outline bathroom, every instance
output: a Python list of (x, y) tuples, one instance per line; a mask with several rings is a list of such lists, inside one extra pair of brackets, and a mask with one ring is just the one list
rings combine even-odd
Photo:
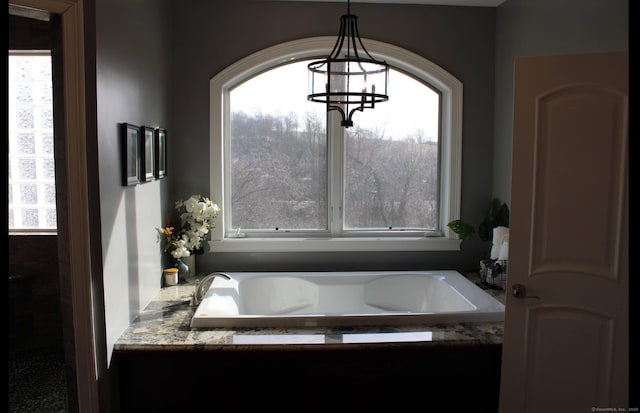
[[(162, 256), (155, 229), (172, 210), (175, 201), (195, 193), (209, 193), (209, 80), (217, 73), (243, 57), (273, 45), (305, 37), (336, 35), (339, 15), (344, 14), (344, 3), (244, 1), (208, 2), (200, 1), (178, 2), (150, 0), (132, 2), (96, 0), (83, 2), (86, 76), (92, 87), (87, 87), (87, 148), (90, 165), (87, 221), (91, 223), (89, 244), (79, 243), (93, 259), (81, 276), (74, 272), (73, 287), (94, 291), (95, 346), (88, 346), (96, 358), (98, 371), (109, 376), (114, 343), (160, 290)], [(512, 60), (514, 56), (628, 49), (628, 2), (566, 2), (560, 7), (557, 1), (507, 0), (496, 7), (481, 8), (353, 3), (353, 12), (359, 16), (361, 35), (404, 47), (445, 67), (464, 83), (461, 216), (471, 222), (481, 221), (486, 204), (494, 195), (508, 201), (510, 194)], [(474, 240), (458, 251), (284, 253), (280, 252), (212, 252), (197, 258), (200, 271), (382, 270), (451, 268), (466, 272), (475, 270), (488, 245)], [(168, 178), (131, 188), (121, 186), (119, 173), (118, 123), (125, 122), (163, 126), (169, 132)], [(102, 404), (111, 405), (108, 386), (100, 388)], [(87, 331), (87, 325), (79, 324), (77, 335)], [(70, 324), (70, 310), (62, 321)], [(92, 391), (78, 397), (91, 397)]]

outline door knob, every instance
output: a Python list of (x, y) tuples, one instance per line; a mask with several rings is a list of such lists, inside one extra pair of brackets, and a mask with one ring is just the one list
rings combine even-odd
[(512, 288), (512, 295), (517, 298), (522, 298), (526, 296), (526, 288), (524, 285), (518, 284), (514, 284)]
[(521, 284), (514, 284), (512, 287), (512, 295), (516, 298), (529, 298), (540, 299), (540, 297), (536, 296), (527, 296), (526, 291), (527, 291), (525, 286)]

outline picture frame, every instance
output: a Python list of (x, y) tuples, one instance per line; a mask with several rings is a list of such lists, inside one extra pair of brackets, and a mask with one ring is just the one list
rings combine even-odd
[(128, 123), (121, 123), (121, 130), (122, 152), (122, 184), (125, 186), (134, 186), (140, 183), (140, 129), (138, 126)]
[(141, 146), (140, 150), (141, 156), (141, 176), (140, 178), (143, 183), (151, 181), (155, 179), (155, 160), (156, 156), (155, 145), (155, 129), (147, 126), (142, 126), (141, 131), (142, 137), (140, 142)]
[(167, 176), (167, 130), (158, 126), (155, 130), (155, 167), (154, 171), (156, 179), (161, 179)]

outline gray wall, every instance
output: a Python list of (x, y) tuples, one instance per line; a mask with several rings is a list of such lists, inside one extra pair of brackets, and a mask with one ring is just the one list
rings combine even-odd
[(138, 125), (171, 127), (169, 120), (169, 52), (165, 2), (156, 0), (96, 0), (96, 81), (100, 200), (103, 269), (101, 281), (104, 289), (104, 298), (107, 346), (109, 355), (113, 344), (134, 318), (148, 303), (161, 287), (161, 254), (155, 227), (162, 224), (161, 209), (169, 187), (166, 179), (129, 187), (121, 185), (121, 150), (119, 126), (122, 121)]
[(492, 193), (503, 200), (510, 201), (510, 189), (512, 136), (513, 78), (514, 57), (521, 56), (584, 53), (628, 50), (629, 34), (629, 9), (628, 0), (508, 0), (497, 8), (496, 25), (496, 49), (495, 134), (494, 143)]
[[(103, 284), (108, 354), (114, 341), (160, 288), (162, 256), (154, 228), (173, 214), (173, 202), (194, 193), (209, 193), (209, 79), (230, 64), (254, 52), (285, 41), (314, 36), (336, 36), (343, 3), (320, 3), (249, 1), (96, 0), (96, 82), (101, 231), (103, 278), (94, 282)], [(394, 44), (426, 57), (458, 77), (464, 84), (462, 219), (471, 222), (479, 222), (492, 195), (510, 199), (511, 107), (513, 57), (521, 55), (567, 53), (628, 49), (628, 0), (509, 0), (496, 9), (413, 5), (352, 4), (352, 12), (359, 16), (361, 36)], [(244, 253), (212, 253), (197, 257), (199, 270), (393, 269), (430, 268), (473, 270), (489, 246), (477, 241), (463, 243), (462, 251), (431, 253), (304, 253), (290, 254)], [(120, 150), (118, 124), (122, 122), (167, 127), (169, 136), (168, 178), (133, 187), (122, 187), (120, 175)]]
[[(172, 183), (174, 200), (185, 198), (193, 193), (209, 194), (209, 80), (216, 74), (239, 59), (272, 45), (296, 39), (318, 36), (337, 36), (340, 15), (346, 13), (346, 4), (340, 3), (241, 1), (192, 1), (188, 2), (171, 2), (171, 27), (172, 39), (171, 115), (169, 177)], [(480, 222), (491, 196), (491, 163), (493, 130), (494, 46), (495, 8), (481, 8), (409, 5), (390, 5), (353, 3), (350, 11), (358, 16), (361, 36), (400, 46), (424, 57), (443, 67), (464, 83), (462, 218), (471, 222)], [(478, 241), (463, 243), (462, 251), (445, 252), (363, 253), (300, 253), (290, 254), (260, 253), (210, 253), (197, 257), (198, 271), (233, 270), (442, 269), (474, 270), (489, 246)]]

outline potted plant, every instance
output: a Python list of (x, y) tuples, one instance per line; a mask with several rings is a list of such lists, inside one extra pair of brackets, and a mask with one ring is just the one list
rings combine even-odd
[[(482, 281), (486, 280), (488, 275), (503, 273), (506, 271), (506, 260), (499, 260), (496, 252), (492, 254), (498, 246), (494, 244), (493, 239), (496, 227), (502, 230), (502, 234), (506, 228), (508, 234), (509, 220), (509, 209), (506, 203), (502, 202), (499, 198), (493, 198), (488, 207), (484, 219), (477, 225), (477, 232), (478, 238), (482, 241), (491, 241), (491, 246), (487, 258), (480, 261), (480, 273)], [(448, 222), (447, 226), (459, 236), (463, 241), (473, 239), (476, 234), (476, 230), (474, 226), (459, 219)]]

